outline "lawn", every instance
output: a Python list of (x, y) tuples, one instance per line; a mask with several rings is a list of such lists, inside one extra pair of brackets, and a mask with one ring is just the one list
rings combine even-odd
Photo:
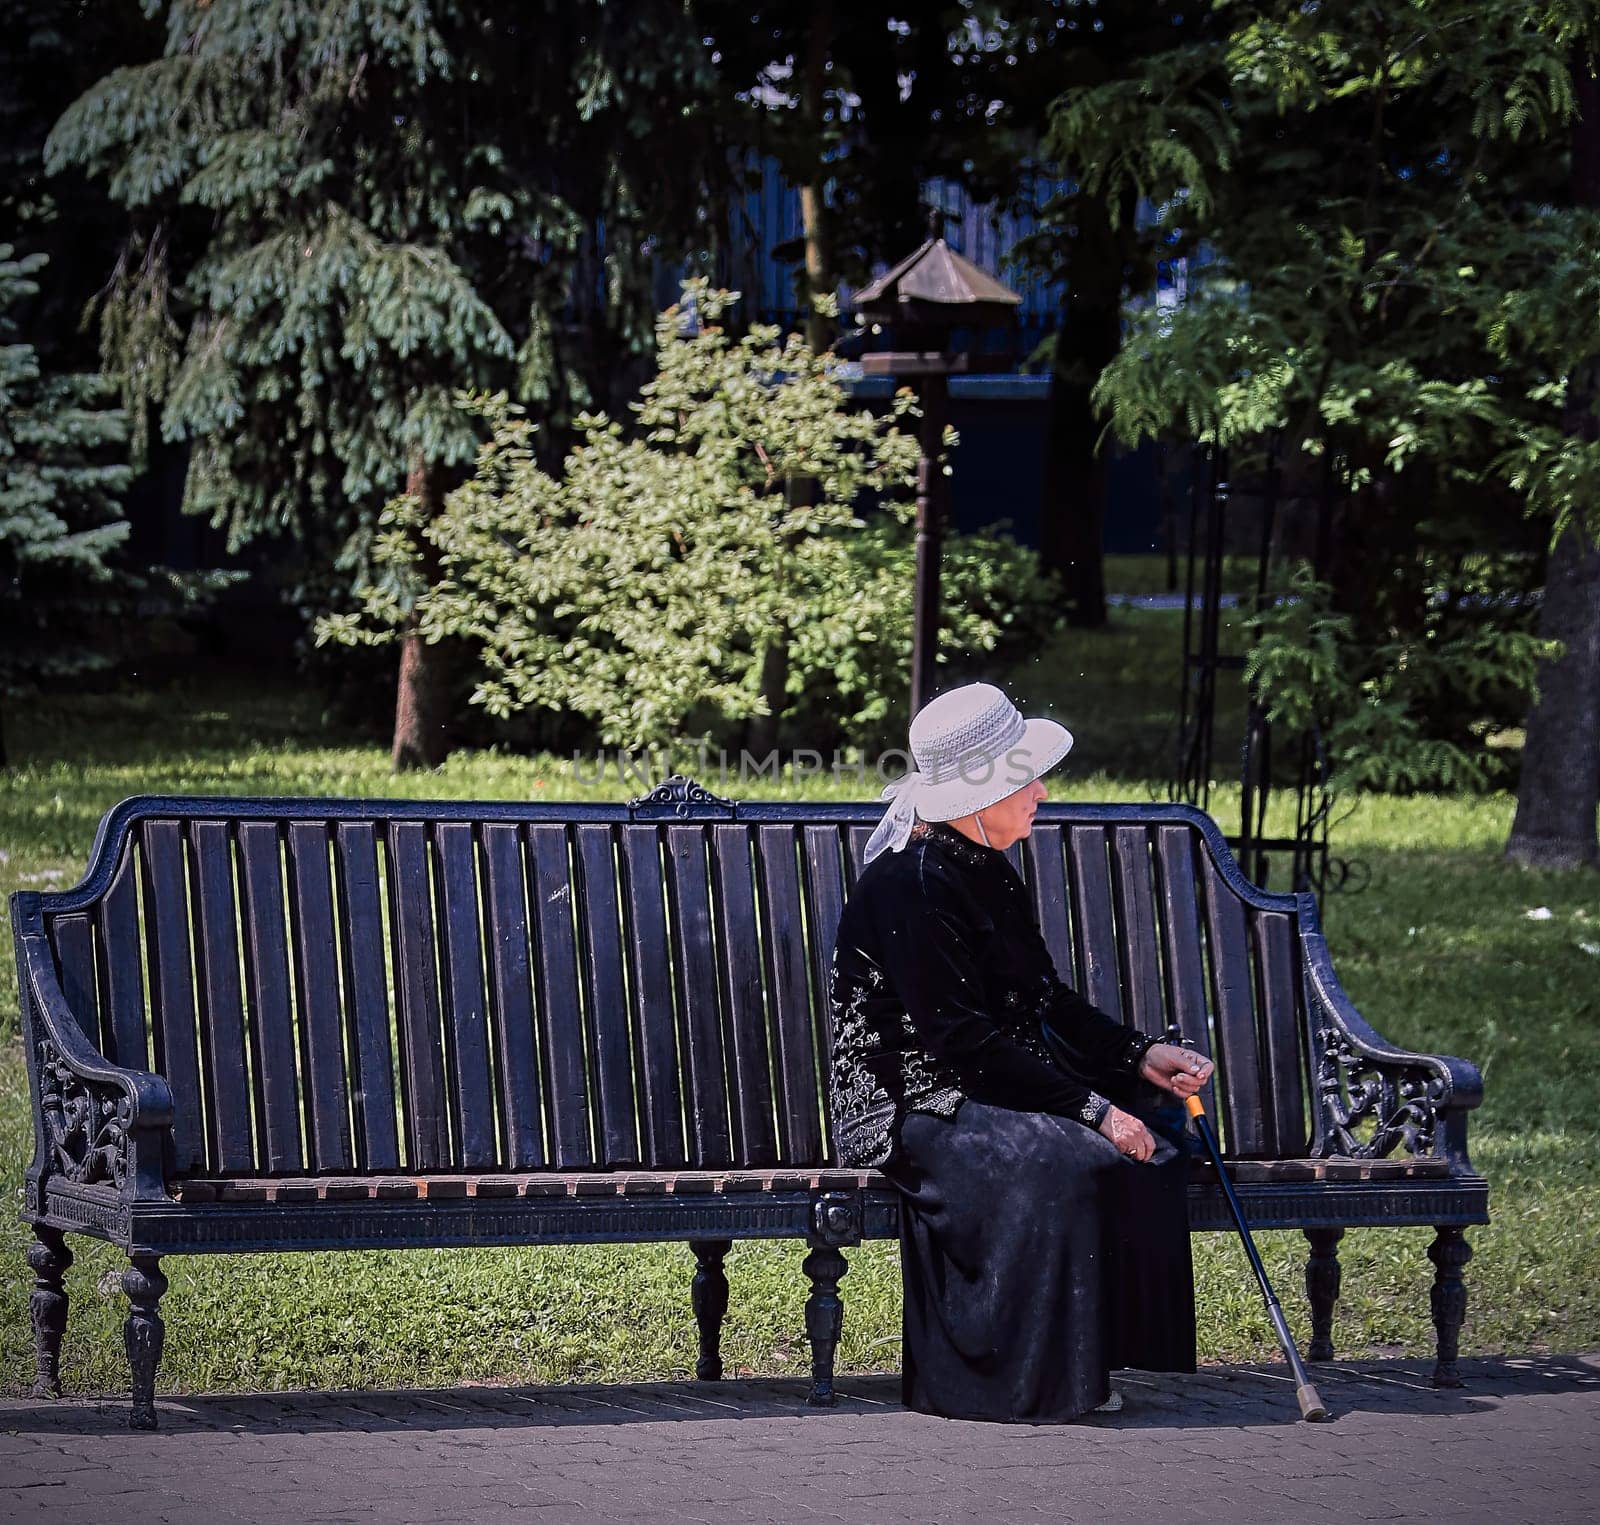
[[(1522, 872), (1498, 860), (1514, 802), (1490, 798), (1361, 798), (1335, 828), (1335, 849), (1371, 870), (1365, 890), (1331, 897), (1324, 915), (1337, 966), (1355, 1001), (1382, 1032), (1405, 1044), (1468, 1056), (1484, 1068), (1488, 1096), (1472, 1128), (1474, 1157), (1491, 1181), (1494, 1224), (1474, 1232), (1465, 1353), (1600, 1347), (1600, 1182), (1589, 1080), (1600, 1068), (1600, 907), (1594, 876)], [(164, 1390), (662, 1378), (689, 1374), (694, 1350), (687, 1249), (665, 1246), (172, 1259)], [(312, 699), (289, 684), (212, 680), (34, 706), (9, 716), (14, 769), (0, 775), (0, 891), (71, 884), (81, 873), (99, 815), (126, 794), (154, 791), (520, 798), (585, 795), (566, 760), (489, 752), (457, 755), (436, 775), (393, 777), (381, 748), (333, 731)], [(1001, 679), (1026, 709), (1056, 713), (1079, 737), (1072, 758), (1049, 780), (1055, 797), (1138, 800), (1156, 794), (1167, 757), (1181, 615), (1128, 611), (1104, 634), (1069, 633)], [(1427, 1230), (1349, 1234), (1335, 1345), (1345, 1355), (1429, 1351)], [(724, 1350), (732, 1373), (793, 1374), (806, 1369), (799, 1245), (743, 1245), (728, 1258), (733, 1294)], [(72, 1392), (125, 1389), (116, 1254), (77, 1239), (63, 1379)], [(1195, 1239), (1201, 1354), (1209, 1360), (1269, 1357), (1275, 1350), (1242, 1256), (1231, 1236)], [(878, 1243), (850, 1254), (842, 1370), (892, 1370), (898, 1362), (898, 1275), (894, 1247)], [(7, 968), (0, 1007), (0, 1175), (14, 1203), (31, 1144), (12, 975)], [(0, 1221), (0, 1386), (13, 1392), (32, 1378), (23, 1227), (9, 1215)], [(1299, 1235), (1264, 1235), (1269, 1266), (1302, 1336)], [(861, 785), (824, 778), (753, 784), (742, 793), (860, 797)], [(1238, 797), (1222, 784), (1212, 807), (1230, 825)]]

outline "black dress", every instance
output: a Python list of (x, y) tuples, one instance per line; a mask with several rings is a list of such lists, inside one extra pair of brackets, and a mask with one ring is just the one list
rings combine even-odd
[(1106, 1400), (1111, 1368), (1194, 1371), (1193, 1293), (1186, 1211), (1187, 1152), (1161, 1135), (1151, 1163), (1131, 1162), (1096, 1130), (1111, 1102), (1159, 1121), (1149, 1108), (1159, 1094), (1135, 1077), (1151, 1038), (1112, 1020), (1059, 980), (1022, 883), (1004, 855), (936, 822), (916, 829), (903, 852), (885, 852), (863, 871), (841, 917), (832, 975), (833, 1054), (830, 1078), (835, 1136), (842, 1163), (881, 1168), (902, 1194), (903, 1398), (909, 1408), (950, 1417), (1038, 1423), (1068, 1421)]

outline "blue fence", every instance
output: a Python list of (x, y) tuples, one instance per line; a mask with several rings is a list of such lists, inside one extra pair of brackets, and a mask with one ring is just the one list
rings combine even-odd
[[(796, 326), (804, 317), (798, 295), (799, 259), (777, 259), (771, 252), (786, 245), (797, 247), (804, 233), (798, 188), (784, 180), (775, 159), (768, 155), (750, 160), (751, 188), (734, 204), (726, 237), (716, 260), (718, 280), (742, 292), (753, 318)], [(922, 201), (942, 208), (946, 215), (946, 238), (952, 248), (1005, 282), (1020, 295), (1019, 324), (1028, 350), (1053, 329), (1061, 306), (1062, 285), (1011, 263), (1011, 252), (1037, 225), (1036, 210), (1071, 183), (1039, 174), (1028, 184), (1023, 206), (1012, 210), (974, 201), (960, 184), (935, 179), (922, 184)], [(657, 270), (656, 291), (660, 306), (675, 300), (684, 269), (664, 262)]]
[[(951, 462), (950, 517), (956, 530), (971, 532), (1001, 524), (1021, 545), (1040, 546), (1050, 379), (1047, 375), (1006, 375), (951, 378), (948, 416), (959, 437)], [(1163, 549), (1159, 460), (1151, 448), (1115, 453), (1108, 463), (1108, 510), (1104, 541), (1106, 551), (1119, 554), (1151, 553)], [(850, 383), (851, 395), (868, 404), (888, 398), (895, 383), (889, 378), (869, 377)]]

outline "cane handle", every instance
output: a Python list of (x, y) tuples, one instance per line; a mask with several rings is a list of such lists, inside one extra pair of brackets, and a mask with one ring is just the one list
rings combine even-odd
[(1185, 1098), (1185, 1106), (1188, 1113), (1191, 1117), (1198, 1118), (1204, 1115), (1204, 1107), (1198, 1095)]

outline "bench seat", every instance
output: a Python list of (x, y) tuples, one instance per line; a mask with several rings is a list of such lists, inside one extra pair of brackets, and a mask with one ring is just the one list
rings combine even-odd
[(239, 1201), (458, 1200), (465, 1197), (510, 1198), (739, 1195), (761, 1192), (855, 1191), (872, 1188), (893, 1190), (877, 1171), (812, 1170), (808, 1171), (769, 1170), (591, 1174), (550, 1173), (420, 1176), (285, 1178), (198, 1178), (174, 1183), (173, 1195), (181, 1204)]
[[(172, 1182), (172, 1197), (182, 1205), (221, 1202), (292, 1202), (372, 1200), (458, 1200), (465, 1197), (506, 1198), (535, 1197), (694, 1195), (839, 1190), (877, 1190), (893, 1194), (894, 1187), (880, 1171), (831, 1169), (807, 1171), (769, 1170), (589, 1174), (577, 1173), (540, 1173), (465, 1175), (287, 1177), (198, 1177)], [(1416, 1157), (1402, 1160), (1318, 1159), (1234, 1162), (1230, 1170), (1237, 1185), (1322, 1181), (1392, 1181), (1444, 1179), (1450, 1175), (1449, 1162), (1441, 1157)], [(1194, 1162), (1190, 1180), (1202, 1186), (1215, 1185), (1216, 1173), (1210, 1163)]]

